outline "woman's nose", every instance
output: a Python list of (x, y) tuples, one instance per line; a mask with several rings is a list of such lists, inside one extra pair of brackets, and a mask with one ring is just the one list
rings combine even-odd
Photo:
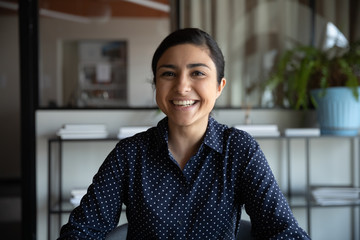
[(177, 80), (176, 82), (175, 89), (178, 93), (183, 94), (191, 91), (191, 80), (184, 74), (180, 74), (182, 75), (179, 75)]

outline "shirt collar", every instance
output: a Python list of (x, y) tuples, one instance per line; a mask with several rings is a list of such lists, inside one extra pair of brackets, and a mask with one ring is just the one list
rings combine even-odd
[(159, 148), (163, 146), (168, 144), (168, 117), (164, 117), (161, 121), (158, 122), (157, 127), (157, 133), (158, 135), (156, 140), (155, 140)]
[[(218, 123), (215, 119), (210, 116), (209, 117), (208, 124), (203, 143), (212, 149), (220, 153), (222, 153), (223, 149), (223, 139), (224, 131), (226, 128), (226, 126)], [(157, 143), (158, 147), (169, 144), (168, 143), (168, 118), (166, 117), (160, 121), (157, 126), (158, 130), (158, 138), (159, 136)]]
[(204, 144), (216, 151), (220, 153), (224, 152), (223, 151), (223, 139), (224, 131), (226, 128), (226, 126), (218, 123), (215, 119), (210, 116), (209, 117), (208, 126), (206, 131), (204, 140)]

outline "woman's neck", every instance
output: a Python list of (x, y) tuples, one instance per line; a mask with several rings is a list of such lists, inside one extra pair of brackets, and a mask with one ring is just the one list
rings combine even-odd
[(170, 151), (182, 170), (183, 170), (186, 164), (191, 157), (196, 154), (200, 146), (206, 132), (207, 124), (203, 124), (199, 126), (175, 126), (169, 123), (169, 141), (168, 146)]

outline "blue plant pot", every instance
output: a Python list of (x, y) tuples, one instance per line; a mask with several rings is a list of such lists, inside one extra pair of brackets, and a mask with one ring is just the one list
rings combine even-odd
[[(354, 136), (359, 133), (360, 123), (360, 96), (357, 100), (353, 94), (352, 89), (345, 87), (331, 87), (326, 90), (326, 93), (323, 97), (323, 89), (316, 89), (311, 91), (311, 94), (314, 98), (317, 105), (317, 116), (320, 127), (321, 135)], [(359, 97), (360, 95), (360, 86), (358, 89)]]

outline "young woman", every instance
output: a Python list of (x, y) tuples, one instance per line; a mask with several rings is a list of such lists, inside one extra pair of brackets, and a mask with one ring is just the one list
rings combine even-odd
[(259, 239), (310, 239), (297, 223), (285, 199), (257, 142), (247, 133), (218, 123), (210, 115), (216, 101), (226, 84), (224, 76), (224, 58), (216, 42), (206, 33), (198, 29), (189, 28), (176, 31), (166, 37), (155, 52), (152, 63), (157, 105), (167, 115), (157, 126), (135, 136), (121, 140), (105, 160), (80, 204), (71, 214), (68, 223), (62, 227), (60, 239), (102, 239), (117, 226), (121, 211), (122, 204), (126, 204), (126, 213), (128, 221), (128, 239), (235, 239), (239, 229), (242, 206), (251, 217), (253, 236)]

